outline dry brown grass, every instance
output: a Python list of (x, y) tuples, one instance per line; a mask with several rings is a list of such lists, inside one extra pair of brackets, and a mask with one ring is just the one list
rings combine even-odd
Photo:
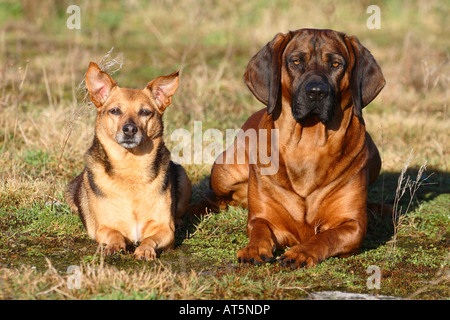
[[(450, 128), (447, 119), (448, 89), (450, 66), (448, 49), (449, 41), (439, 26), (443, 3), (439, 1), (418, 1), (402, 6), (391, 4), (382, 6), (382, 30), (368, 30), (365, 25), (367, 3), (340, 3), (329, 0), (321, 6), (308, 2), (288, 3), (283, 1), (270, 3), (234, 0), (220, 5), (207, 5), (194, 1), (157, 1), (148, 6), (135, 0), (126, 4), (101, 4), (98, 0), (82, 4), (83, 22), (80, 32), (55, 28), (61, 24), (64, 28), (63, 4), (35, 6), (34, 1), (23, 1), (24, 21), (33, 21), (27, 24), (16, 21), (6, 22), (2, 28), (3, 35), (2, 50), (5, 59), (0, 82), (0, 119), (3, 167), (18, 168), (10, 165), (23, 150), (42, 149), (58, 154), (70, 116), (79, 107), (76, 103), (78, 85), (90, 60), (100, 60), (111, 47), (115, 47), (112, 55), (123, 58), (124, 66), (115, 78), (124, 86), (143, 86), (155, 76), (181, 69), (182, 73), (180, 88), (166, 117), (166, 137), (177, 127), (191, 128), (193, 120), (204, 120), (204, 131), (210, 126), (221, 129), (238, 127), (245, 117), (261, 107), (251, 96), (241, 79), (246, 63), (253, 54), (276, 33), (304, 27), (332, 28), (356, 35), (371, 51), (381, 65), (388, 84), (375, 102), (365, 110), (368, 127), (377, 143), (385, 145), (385, 170), (400, 170), (402, 160), (412, 147), (421, 158), (416, 160), (418, 166), (425, 157), (432, 168), (448, 171), (448, 133)], [(92, 134), (94, 110), (76, 120), (75, 130), (68, 141), (65, 166), (77, 161), (88, 145)], [(381, 142), (381, 126), (385, 140)]]
[[(201, 295), (206, 288), (196, 281), (198, 277), (195, 271), (191, 271), (188, 277), (191, 281), (186, 281), (186, 277), (177, 274), (161, 265), (150, 267), (146, 267), (139, 271), (129, 272), (104, 264), (102, 259), (98, 265), (84, 264), (77, 266), (79, 271), (75, 272), (61, 273), (52, 266), (51, 262), (47, 259), (48, 267), (44, 273), (38, 273), (34, 268), (24, 267), (17, 269), (1, 269), (0, 274), (0, 299), (64, 299), (81, 299), (92, 298), (92, 292), (99, 299), (112, 299), (121, 297), (120, 293), (123, 292), (125, 297), (131, 294), (136, 298), (147, 299), (192, 299)], [(79, 287), (75, 285), (74, 277), (79, 277)]]

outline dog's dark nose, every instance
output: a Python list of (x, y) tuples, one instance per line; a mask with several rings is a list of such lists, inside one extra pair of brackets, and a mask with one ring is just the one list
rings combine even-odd
[(138, 129), (134, 124), (125, 124), (122, 129), (124, 134), (127, 136), (133, 136), (137, 133)]
[(320, 101), (325, 97), (327, 96), (329, 92), (328, 87), (325, 83), (321, 82), (310, 81), (305, 87), (305, 91), (308, 98), (312, 101)]

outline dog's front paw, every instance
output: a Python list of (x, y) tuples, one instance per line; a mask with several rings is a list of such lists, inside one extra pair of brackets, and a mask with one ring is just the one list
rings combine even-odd
[(247, 263), (251, 264), (258, 265), (268, 262), (274, 261), (273, 253), (274, 249), (271, 245), (269, 241), (261, 240), (261, 241), (250, 243), (244, 248), (238, 251), (237, 255), (238, 263)]
[(127, 251), (126, 250), (126, 246), (125, 242), (121, 243), (117, 242), (115, 242), (107, 245), (106, 244), (105, 250), (105, 254), (108, 255), (112, 255), (118, 253)]
[(293, 269), (299, 268), (316, 266), (319, 262), (319, 260), (316, 256), (309, 252), (304, 247), (300, 245), (296, 245), (290, 249), (285, 252), (278, 260), (283, 267), (289, 267)]
[(141, 244), (135, 251), (134, 254), (134, 258), (140, 260), (153, 260), (157, 258), (157, 254), (155, 248), (151, 246)]

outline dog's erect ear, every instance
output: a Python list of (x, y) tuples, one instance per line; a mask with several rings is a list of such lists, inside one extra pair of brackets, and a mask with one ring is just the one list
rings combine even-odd
[(362, 119), (362, 109), (366, 106), (377, 96), (384, 86), (386, 81), (379, 66), (370, 52), (363, 46), (360, 43), (356, 37), (349, 37), (351, 45), (354, 55), (355, 62), (352, 69), (350, 84), (355, 115)]
[(97, 108), (100, 108), (104, 103), (108, 97), (112, 89), (117, 85), (115, 81), (107, 74), (100, 69), (96, 63), (90, 62), (85, 78), (86, 86), (89, 92), (91, 100), (95, 104)]
[(155, 79), (148, 83), (147, 87), (155, 99), (158, 105), (157, 106), (161, 113), (162, 113), (171, 102), (171, 97), (176, 91), (178, 87), (179, 83), (179, 71), (177, 71), (172, 74), (168, 76), (161, 76)]
[(267, 111), (270, 115), (280, 103), (280, 96), (282, 55), (286, 46), (292, 37), (291, 33), (285, 34), (279, 33), (256, 54), (250, 61), (244, 75), (244, 80), (249, 89), (258, 100), (267, 106)]

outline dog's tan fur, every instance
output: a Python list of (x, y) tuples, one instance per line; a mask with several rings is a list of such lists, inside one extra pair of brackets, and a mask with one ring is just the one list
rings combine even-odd
[[(82, 173), (67, 186), (66, 199), (72, 210), (79, 214), (87, 230), (88, 235), (102, 244), (106, 244), (106, 253), (111, 254), (126, 249), (127, 245), (140, 242), (134, 253), (135, 258), (144, 260), (156, 258), (158, 251), (174, 247), (175, 220), (180, 220), (185, 211), (191, 195), (191, 184), (183, 168), (170, 160), (170, 153), (165, 146), (163, 139), (163, 127), (162, 116), (178, 86), (179, 77), (178, 72), (166, 77), (159, 77), (149, 83), (143, 90), (120, 88), (109, 75), (101, 71), (97, 65), (91, 62), (86, 75), (86, 83), (92, 101), (98, 109), (93, 144), (85, 155), (85, 167)], [(128, 123), (137, 131), (130, 142), (126, 142), (125, 127)]]

